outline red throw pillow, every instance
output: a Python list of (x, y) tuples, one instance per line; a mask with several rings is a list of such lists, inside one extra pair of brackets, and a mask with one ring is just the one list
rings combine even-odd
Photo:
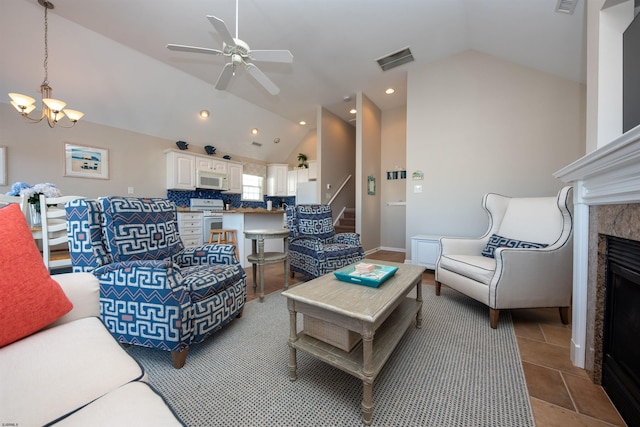
[(53, 322), (71, 310), (73, 306), (58, 283), (50, 277), (24, 216), (17, 204), (11, 204), (0, 209), (0, 347), (16, 341), (33, 333)]

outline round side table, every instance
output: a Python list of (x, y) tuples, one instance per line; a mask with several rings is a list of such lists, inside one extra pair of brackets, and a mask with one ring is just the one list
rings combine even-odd
[[(258, 265), (260, 302), (264, 301), (264, 265), (271, 263), (284, 262), (284, 282), (285, 289), (288, 289), (288, 271), (289, 267), (288, 250), (288, 243), (289, 229), (262, 229), (244, 230), (245, 237), (252, 240), (252, 254), (247, 257), (247, 260), (252, 263), (254, 290), (257, 286), (256, 275), (256, 264)], [(264, 239), (276, 239), (281, 237), (284, 242), (284, 252), (264, 252)]]

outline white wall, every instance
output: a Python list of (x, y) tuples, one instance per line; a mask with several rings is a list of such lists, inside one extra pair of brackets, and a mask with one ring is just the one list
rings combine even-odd
[[(24, 122), (14, 108), (7, 104), (0, 104), (0, 145), (7, 146), (8, 186), (0, 186), (0, 192), (6, 193), (14, 182), (23, 181), (32, 185), (44, 182), (50, 182), (56, 185), (64, 195), (79, 195), (91, 198), (109, 195), (127, 195), (128, 187), (134, 187), (134, 196), (143, 197), (166, 197), (166, 162), (163, 150), (167, 148), (175, 148), (175, 141), (168, 140), (96, 124), (86, 121), (80, 121), (74, 128), (66, 129), (57, 127), (51, 130), (46, 123), (30, 124)], [(107, 149), (109, 156), (109, 180), (91, 179), (64, 176), (64, 142)]]
[[(477, 236), (486, 230), (487, 218), (480, 205), (484, 192), (495, 192), (512, 196), (545, 196), (555, 194), (564, 184), (552, 177), (552, 173), (583, 155), (585, 151), (585, 87), (581, 84), (473, 51), (465, 52), (410, 72), (408, 78), (407, 125), (407, 247), (410, 252), (410, 237), (417, 234)], [(412, 181), (411, 173), (418, 170), (424, 172), (424, 181)], [(422, 193), (414, 193), (414, 185), (422, 185)]]
[[(381, 221), (380, 194), (380, 184), (382, 179), (381, 168), (381, 138), (382, 114), (379, 108), (368, 98), (363, 93), (357, 92), (356, 108), (358, 112), (356, 128), (356, 151), (358, 155), (356, 161), (356, 232), (360, 233), (362, 245), (365, 253), (379, 248), (381, 243), (380, 236), (380, 230), (383, 225)], [(370, 175), (376, 178), (376, 195), (369, 195), (367, 191), (367, 180)]]
[(381, 248), (388, 250), (394, 250), (401, 251), (405, 250), (406, 207), (397, 205), (388, 206), (388, 202), (406, 201), (406, 179), (386, 180), (386, 171), (392, 171), (397, 167), (404, 168), (406, 164), (406, 105), (382, 113), (381, 175), (377, 185), (380, 192), (381, 210)]
[[(332, 204), (332, 212), (335, 219), (342, 209), (355, 207), (355, 182), (356, 158), (356, 135), (354, 127), (350, 125), (334, 114), (323, 108), (319, 107), (317, 121), (320, 125), (318, 129), (318, 159), (319, 171), (318, 184), (320, 188), (321, 203), (326, 203), (335, 195), (339, 188), (348, 176), (352, 174), (352, 178), (347, 184)], [(331, 189), (327, 189), (327, 185), (331, 185)]]

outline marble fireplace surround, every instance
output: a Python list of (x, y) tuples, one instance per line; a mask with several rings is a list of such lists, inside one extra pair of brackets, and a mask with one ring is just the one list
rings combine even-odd
[(627, 132), (606, 145), (586, 155), (555, 173), (555, 177), (574, 186), (574, 234), (573, 291), (571, 359), (573, 364), (590, 372), (594, 382), (600, 383), (602, 352), (602, 334), (604, 303), (604, 266), (605, 234), (640, 241), (640, 174), (640, 125)]

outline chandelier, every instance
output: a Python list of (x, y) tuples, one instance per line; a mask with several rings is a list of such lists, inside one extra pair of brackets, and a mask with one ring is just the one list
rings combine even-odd
[(46, 118), (48, 124), (52, 129), (66, 115), (71, 123), (68, 127), (61, 124), (59, 126), (68, 128), (73, 127), (84, 114), (82, 112), (65, 108), (66, 102), (51, 98), (52, 90), (48, 83), (48, 28), (47, 11), (54, 8), (54, 4), (46, 0), (38, 0), (39, 4), (44, 7), (44, 45), (45, 49), (44, 66), (45, 76), (40, 88), (40, 93), (42, 97), (42, 115), (38, 118), (29, 117), (29, 114), (36, 108), (35, 104), (35, 99), (28, 96), (16, 93), (10, 93), (8, 94), (11, 99), (11, 104), (18, 110), (25, 120), (31, 123), (37, 123)]

